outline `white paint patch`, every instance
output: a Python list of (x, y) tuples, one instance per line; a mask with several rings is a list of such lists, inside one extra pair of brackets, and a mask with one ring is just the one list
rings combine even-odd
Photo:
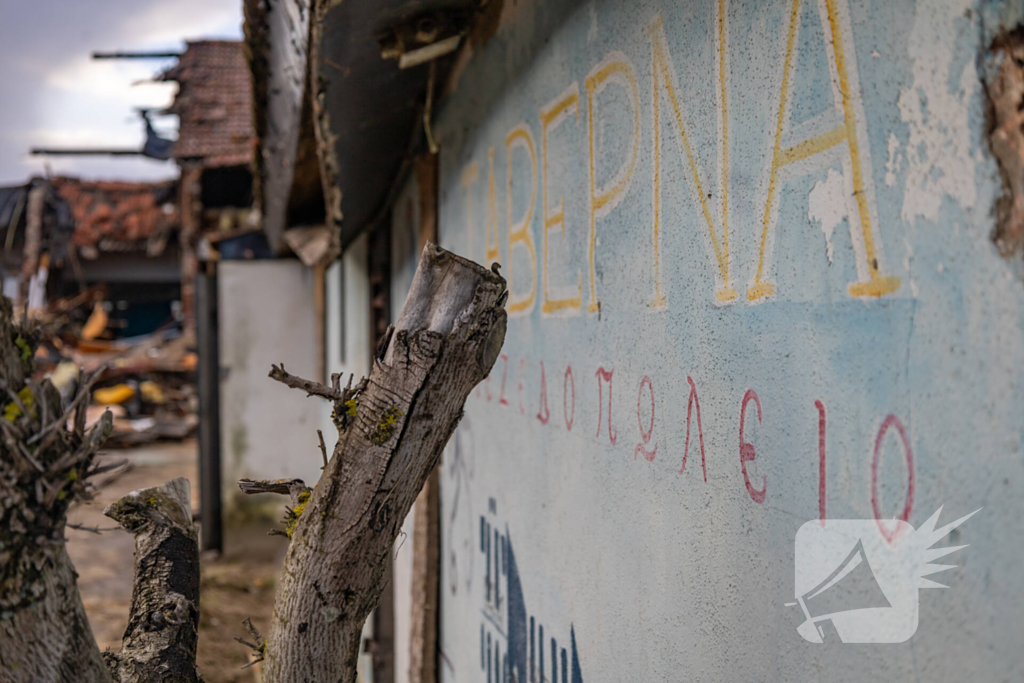
[(888, 187), (893, 187), (896, 183), (896, 174), (901, 170), (902, 162), (902, 157), (898, 156), (900, 144), (894, 133), (890, 133), (887, 143), (888, 158), (886, 164), (886, 171), (885, 182)]
[(834, 169), (829, 168), (825, 179), (815, 183), (809, 195), (808, 218), (813, 221), (818, 221), (825, 236), (827, 257), (830, 265), (833, 261), (833, 248), (832, 237), (835, 229), (847, 216), (847, 204), (844, 192), (844, 179), (842, 174)]
[(908, 40), (908, 54), (913, 61), (913, 85), (901, 92), (898, 101), (901, 117), (909, 126), (909, 140), (906, 148), (907, 174), (902, 213), (903, 220), (912, 221), (918, 216), (937, 222), (942, 198), (947, 195), (962, 207), (972, 207), (976, 202), (975, 165), (981, 159), (971, 153), (971, 137), (968, 122), (969, 104), (980, 88), (972, 60), (966, 60), (955, 86), (951, 88), (954, 51), (949, 48), (957, 43), (958, 32), (973, 30), (963, 15), (974, 4), (973, 0), (932, 0), (917, 3), (914, 25)]
[(598, 37), (598, 17), (595, 2), (589, 2), (588, 7), (590, 18), (590, 24), (587, 37), (587, 42), (592, 43), (596, 41)]

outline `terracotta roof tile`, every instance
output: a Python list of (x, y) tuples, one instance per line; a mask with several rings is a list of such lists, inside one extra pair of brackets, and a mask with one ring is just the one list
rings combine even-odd
[(56, 192), (69, 206), (74, 218), (73, 245), (80, 247), (93, 246), (102, 251), (119, 250), (128, 247), (145, 248), (146, 242), (163, 237), (177, 225), (178, 219), (174, 181), (159, 183), (141, 183), (110, 181), (84, 181), (76, 178), (56, 177), (50, 181)]
[(191, 41), (176, 65), (163, 74), (163, 79), (177, 81), (180, 88), (169, 111), (179, 116), (179, 136), (172, 155), (178, 159), (199, 159), (206, 167), (247, 165), (253, 160), (256, 142), (253, 121), (253, 102), (251, 73), (241, 41)]

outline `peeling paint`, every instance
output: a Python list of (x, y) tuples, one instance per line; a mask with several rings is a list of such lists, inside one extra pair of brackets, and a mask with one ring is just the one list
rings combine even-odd
[(819, 222), (826, 241), (826, 253), (829, 263), (833, 264), (833, 246), (832, 237), (835, 229), (847, 216), (846, 203), (844, 189), (844, 179), (842, 174), (830, 168), (825, 179), (814, 184), (809, 196), (808, 219)]
[(971, 151), (971, 131), (969, 125), (970, 102), (979, 93), (980, 85), (973, 61), (967, 60), (958, 74), (953, 74), (954, 47), (960, 34), (974, 30), (966, 16), (973, 4), (972, 0), (936, 0), (917, 4), (913, 27), (908, 38), (907, 51), (912, 61), (913, 84), (901, 92), (898, 102), (901, 119), (909, 125), (909, 140), (904, 153), (908, 168), (901, 218), (911, 223), (919, 216), (931, 221), (938, 220), (942, 199), (947, 195), (963, 208), (973, 207), (976, 201), (975, 168), (981, 153)]
[(897, 182), (897, 174), (901, 169), (902, 163), (902, 158), (898, 156), (900, 144), (899, 140), (894, 133), (890, 133), (887, 143), (887, 147), (888, 157), (885, 168), (886, 168), (885, 183), (887, 187), (894, 187)]

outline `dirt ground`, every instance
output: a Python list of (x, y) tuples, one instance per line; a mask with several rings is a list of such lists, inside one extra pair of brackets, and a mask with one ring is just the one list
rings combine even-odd
[[(268, 632), (273, 605), (276, 574), (288, 543), (284, 538), (267, 536), (268, 525), (260, 524), (241, 528), (225, 529), (225, 552), (219, 557), (207, 555), (202, 558), (198, 668), (208, 683), (247, 683), (260, 681), (260, 664), (241, 670), (250, 659), (250, 650), (232, 639), (236, 636), (248, 638), (241, 623), (248, 616), (263, 633)], [(117, 650), (126, 625), (132, 590), (134, 539), (121, 529), (95, 533), (69, 528), (67, 548), (79, 575), (79, 588), (99, 648)], [(107, 453), (102, 459), (127, 459), (134, 465), (131, 469), (100, 489), (94, 501), (75, 507), (69, 515), (69, 522), (107, 530), (116, 525), (101, 514), (105, 507), (129, 491), (159, 485), (180, 475), (190, 480), (193, 510), (199, 510), (196, 441), (190, 440), (180, 443), (160, 443)]]

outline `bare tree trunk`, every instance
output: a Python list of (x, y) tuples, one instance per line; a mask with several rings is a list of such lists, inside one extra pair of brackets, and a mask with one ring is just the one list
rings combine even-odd
[(111, 681), (90, 628), (76, 583), (76, 574), (62, 540), (53, 542), (25, 563), (40, 570), (39, 579), (31, 585), (33, 592), (38, 592), (40, 599), (29, 605), (4, 605), (4, 616), (0, 616), (0, 680), (12, 683), (51, 683), (69, 681), (88, 683)]
[(326, 471), (305, 502), (294, 508), (298, 518), (290, 534), (292, 539), (281, 576), (270, 635), (265, 648), (265, 680), (280, 683), (310, 681), (355, 682), (362, 624), (380, 599), (387, 560), (403, 520), (460, 419), (467, 395), (489, 372), (500, 351), (505, 332), (505, 281), (495, 273), (430, 244), (424, 248), (412, 287), (396, 327), (382, 345), (369, 378), (334, 403), (340, 437)]
[[(30, 380), (36, 343), (28, 330), (14, 325), (10, 301), (0, 296), (0, 498), (0, 680), (15, 683), (69, 681), (97, 682), (111, 680), (91, 632), (76, 584), (76, 574), (64, 547), (65, 514), (71, 501), (87, 495), (85, 480), (92, 472), (93, 454), (110, 430), (109, 413), (90, 433), (84, 433), (84, 406), (92, 385), (85, 380), (72, 404), (64, 411), (59, 393), (47, 379), (40, 384)], [(73, 413), (76, 417), (74, 430), (68, 430), (65, 425)]]

